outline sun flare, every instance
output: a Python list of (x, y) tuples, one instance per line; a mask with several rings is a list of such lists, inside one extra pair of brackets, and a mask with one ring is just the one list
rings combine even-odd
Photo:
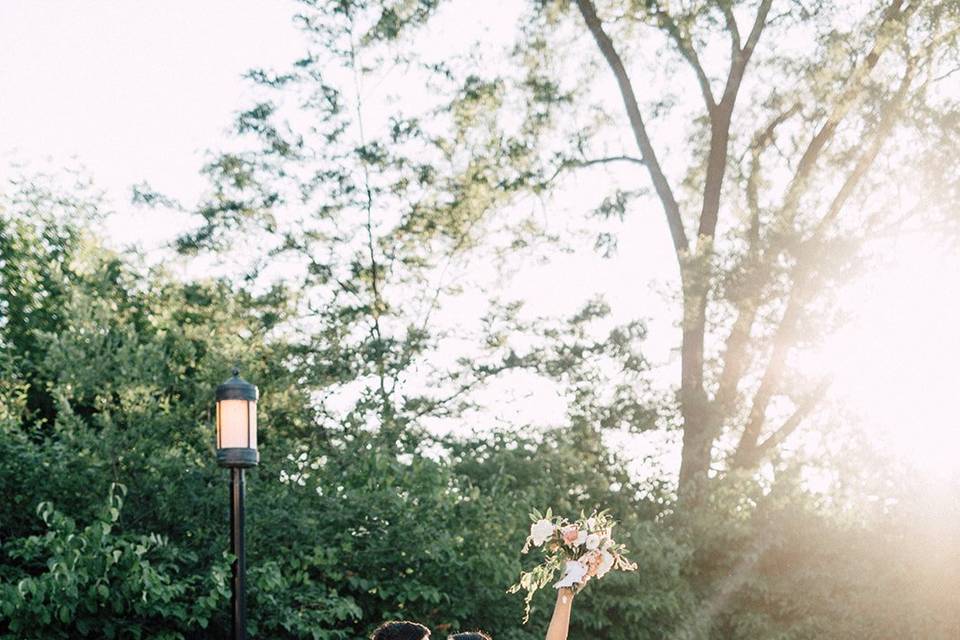
[(852, 313), (852, 321), (815, 352), (808, 361), (832, 378), (832, 396), (853, 414), (860, 417), (867, 432), (875, 435), (878, 444), (922, 472), (945, 477), (956, 474), (960, 465), (960, 420), (957, 413), (960, 353), (960, 257), (920, 236), (899, 240), (887, 255), (888, 264), (848, 287), (843, 296)]

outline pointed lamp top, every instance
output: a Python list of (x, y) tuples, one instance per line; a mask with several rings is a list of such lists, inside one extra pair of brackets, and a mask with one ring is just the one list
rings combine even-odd
[(257, 401), (259, 395), (258, 388), (240, 377), (238, 368), (234, 367), (232, 371), (232, 377), (216, 387), (216, 400), (238, 400)]

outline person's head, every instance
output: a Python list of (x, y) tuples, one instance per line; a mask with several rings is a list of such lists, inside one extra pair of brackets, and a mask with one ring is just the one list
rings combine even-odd
[(371, 640), (428, 640), (430, 635), (429, 629), (420, 624), (408, 621), (389, 621), (380, 626), (371, 636)]
[(449, 636), (449, 640), (492, 640), (491, 636), (479, 631), (474, 632), (465, 632), (459, 633)]

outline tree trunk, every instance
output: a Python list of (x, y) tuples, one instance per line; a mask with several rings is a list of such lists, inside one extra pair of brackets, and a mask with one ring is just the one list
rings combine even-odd
[(693, 500), (707, 480), (710, 467), (714, 431), (711, 427), (709, 419), (709, 403), (704, 387), (704, 358), (705, 320), (707, 296), (707, 277), (702, 270), (687, 271), (684, 281), (684, 312), (681, 354), (681, 380), (680, 403), (682, 419), (683, 441), (678, 489), (679, 496), (683, 501)]

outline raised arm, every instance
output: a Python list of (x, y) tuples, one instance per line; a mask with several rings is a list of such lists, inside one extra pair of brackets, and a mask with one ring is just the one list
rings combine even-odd
[(567, 640), (570, 619), (574, 594), (573, 590), (569, 588), (560, 588), (552, 618), (546, 634), (545, 640)]

